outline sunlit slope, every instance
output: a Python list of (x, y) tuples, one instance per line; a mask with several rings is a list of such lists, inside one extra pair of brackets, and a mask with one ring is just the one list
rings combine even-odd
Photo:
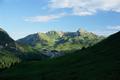
[(77, 50), (82, 48), (84, 47), (88, 47), (93, 45), (99, 42), (105, 38), (103, 36), (99, 36), (91, 32), (89, 32), (83, 29), (80, 29), (75, 32), (61, 32), (53, 31), (49, 31), (45, 33), (41, 33), (41, 32), (35, 34), (29, 35), (27, 37), (17, 40), (17, 42), (24, 44), (30, 45), (30, 46), (34, 47), (34, 48), (39, 50), (44, 49), (50, 50), (65, 51)]
[(120, 80), (120, 41), (120, 32), (117, 33), (109, 37), (98, 44), (95, 45), (95, 46), (85, 49), (81, 50), (83, 51), (78, 51), (74, 52), (77, 54), (70, 54), (63, 57), (56, 58), (43, 61), (29, 62), (25, 62), (15, 66), (7, 70), (1, 75), (0, 79), (7, 80)]

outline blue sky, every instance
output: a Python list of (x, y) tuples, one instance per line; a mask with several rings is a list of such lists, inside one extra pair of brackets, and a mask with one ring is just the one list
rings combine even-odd
[(44, 32), (52, 30), (61, 31), (75, 31), (80, 28), (84, 28), (89, 31), (91, 31), (99, 35), (109, 35), (116, 32), (120, 30), (120, 0), (0, 0), (0, 26), (8, 32), (12, 38), (17, 39), (24, 37), (29, 34), (35, 33), (38, 32)]

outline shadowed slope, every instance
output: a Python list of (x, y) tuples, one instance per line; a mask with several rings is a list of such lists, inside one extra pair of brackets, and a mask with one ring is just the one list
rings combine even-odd
[(95, 46), (79, 51), (74, 52), (77, 54), (70, 54), (63, 57), (56, 58), (48, 60), (43, 61), (29, 62), (25, 62), (15, 66), (7, 70), (3, 73), (0, 78), (6, 80), (44, 80), (120, 80), (120, 76), (119, 78), (120, 72), (120, 45), (119, 40), (120, 42), (120, 32), (117, 33), (109, 37), (98, 44), (95, 45)]

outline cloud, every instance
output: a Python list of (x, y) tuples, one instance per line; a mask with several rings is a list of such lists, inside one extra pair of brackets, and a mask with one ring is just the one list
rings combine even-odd
[(27, 21), (32, 22), (47, 22), (55, 20), (57, 20), (57, 19), (62, 17), (66, 15), (65, 13), (61, 13), (62, 14), (53, 15), (51, 15), (39, 16), (27, 17), (23, 20)]
[(110, 30), (118, 30), (119, 32), (120, 28), (120, 25), (116, 25), (118, 26), (108, 26), (107, 29)]
[(75, 15), (84, 16), (89, 15), (93, 15), (99, 11), (109, 11), (120, 12), (120, 0), (51, 0), (49, 3), (49, 7), (53, 9), (66, 9), (67, 8), (72, 9), (72, 14)]
[(98, 35), (108, 36), (117, 32), (118, 31), (106, 30), (98, 30), (94, 31), (91, 31), (94, 33)]
[(120, 31), (120, 25), (117, 25), (113, 26), (106, 26), (104, 29), (91, 31), (94, 33), (98, 34), (99, 35), (103, 35), (108, 36), (117, 32)]
[[(39, 16), (35, 16), (27, 17), (26, 16), (25, 21), (36, 22), (47, 22), (56, 20), (62, 17), (69, 16), (75, 16), (73, 15), (82, 16), (88, 16), (93, 15), (100, 11), (111, 11), (120, 13), (120, 0), (49, 0), (48, 4), (48, 8), (53, 11), (51, 12), (53, 13), (55, 10), (55, 12), (61, 9), (63, 9), (61, 13), (59, 14), (54, 14), (45, 15), (41, 16), (41, 15)], [(66, 10), (68, 9), (71, 11)]]
[(26, 17), (25, 21), (36, 22), (46, 22), (57, 19), (59, 17), (57, 16), (52, 15), (48, 15), (46, 16), (36, 16), (30, 17)]

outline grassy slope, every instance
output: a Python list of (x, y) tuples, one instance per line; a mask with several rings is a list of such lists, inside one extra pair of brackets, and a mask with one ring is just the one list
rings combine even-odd
[(43, 61), (25, 62), (15, 66), (7, 70), (3, 73), (1, 74), (0, 79), (1, 80), (120, 80), (120, 76), (119, 78), (120, 72), (120, 42), (119, 44), (120, 38), (120, 32), (114, 35), (113, 35), (107, 39), (96, 45), (92, 47), (81, 51), (76, 51), (75, 53), (77, 54), (69, 54), (63, 57), (56, 58)]
[(20, 62), (21, 60), (16, 56), (10, 52), (8, 51), (3, 50), (1, 51), (0, 52), (0, 69), (9, 68), (13, 65)]
[(17, 41), (17, 42), (30, 45), (33, 47), (34, 45), (34, 48), (38, 50), (43, 49), (53, 50), (62, 51), (68, 51), (81, 49), (83, 47), (87, 47), (95, 44), (99, 42), (104, 39), (104, 37), (95, 35), (96, 34), (90, 33), (88, 32), (81, 35), (80, 34), (82, 33), (78, 32), (80, 33), (76, 32), (72, 33), (73, 32), (67, 33), (67, 35), (65, 35), (66, 33), (65, 32), (63, 36), (60, 36), (62, 35), (58, 32), (54, 31), (49, 31), (51, 32), (43, 33), (39, 33), (30, 35), (24, 38)]

